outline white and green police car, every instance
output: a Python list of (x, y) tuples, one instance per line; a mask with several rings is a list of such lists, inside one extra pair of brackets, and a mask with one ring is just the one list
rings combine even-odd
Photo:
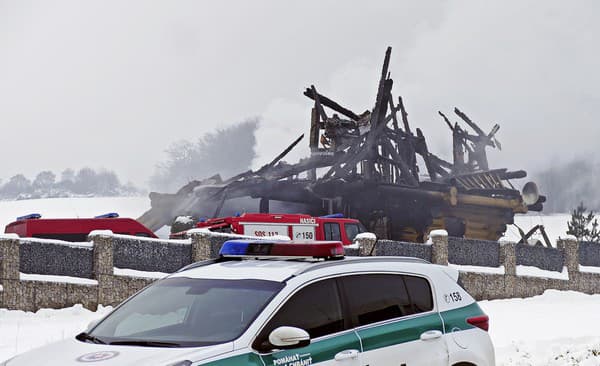
[(342, 365), (348, 366), (412, 365), (494, 365), (494, 352), (487, 330), (489, 320), (471, 296), (458, 285), (456, 271), (413, 258), (395, 257), (343, 257), (343, 246), (339, 242), (297, 243), (242, 241), (237, 240), (224, 243), (220, 259), (193, 264), (153, 284), (127, 300), (106, 317), (76, 337), (16, 356), (1, 366), (57, 365), (129, 365), (182, 366), (201, 365), (222, 366), (245, 365), (268, 366)]

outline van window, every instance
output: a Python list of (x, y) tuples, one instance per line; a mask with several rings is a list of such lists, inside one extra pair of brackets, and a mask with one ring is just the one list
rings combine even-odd
[(340, 231), (340, 227), (338, 223), (325, 223), (324, 226), (324, 232), (325, 240), (332, 241), (340, 241), (341, 239)]
[(269, 322), (257, 339), (254, 346), (257, 350), (264, 350), (269, 348), (268, 337), (271, 331), (281, 326), (288, 326), (297, 327), (306, 330), (312, 339), (344, 330), (344, 321), (336, 283), (334, 279), (328, 279), (307, 286), (292, 296), (280, 309)]
[(359, 225), (357, 224), (345, 223), (347, 224), (344, 224), (345, 229), (347, 238), (348, 240), (353, 241), (357, 234), (361, 232)]

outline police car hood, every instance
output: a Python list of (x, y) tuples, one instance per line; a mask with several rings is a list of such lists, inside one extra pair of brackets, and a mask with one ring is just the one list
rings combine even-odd
[(131, 365), (140, 366), (171, 366), (185, 360), (198, 361), (233, 351), (233, 343), (226, 343), (212, 346), (192, 348), (173, 348), (151, 347), (104, 345), (100, 344), (84, 343), (73, 338), (33, 350), (17, 356), (8, 362), (7, 366), (29, 366), (33, 365), (58, 366), (86, 365), (93, 366), (127, 366)]

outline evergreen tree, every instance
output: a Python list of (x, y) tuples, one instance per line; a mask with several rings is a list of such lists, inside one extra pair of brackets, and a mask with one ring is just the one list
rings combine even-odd
[(568, 223), (568, 229), (567, 234), (574, 235), (579, 240), (594, 242), (600, 242), (600, 233), (598, 221), (593, 211), (587, 211), (587, 210), (582, 201), (577, 208), (572, 211), (571, 219)]

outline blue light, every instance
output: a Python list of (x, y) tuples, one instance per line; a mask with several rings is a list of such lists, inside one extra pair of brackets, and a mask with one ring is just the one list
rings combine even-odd
[(198, 222), (203, 223), (207, 221), (207, 218), (203, 217), (200, 217)]
[(41, 214), (35, 213), (26, 215), (18, 217), (17, 216), (17, 221), (32, 219), (39, 219), (42, 217)]
[(95, 219), (110, 218), (118, 218), (119, 216), (119, 214), (114, 212), (110, 213), (108, 213), (101, 215), (99, 215), (94, 217)]
[(235, 217), (240, 217), (241, 215), (241, 213), (240, 212), (236, 212), (235, 215)]
[(337, 214), (332, 214), (321, 216), (319, 217), (324, 218), (344, 218), (344, 215), (341, 213), (335, 213)]
[(247, 255), (248, 247), (250, 243), (249, 241), (239, 240), (229, 240), (224, 243), (219, 253), (221, 256), (232, 255)]

